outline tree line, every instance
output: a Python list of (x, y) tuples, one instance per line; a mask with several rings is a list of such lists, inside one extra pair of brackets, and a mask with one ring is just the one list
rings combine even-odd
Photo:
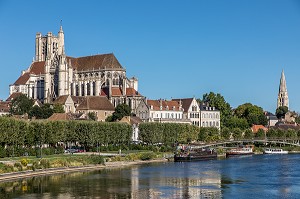
[(0, 156), (21, 156), (27, 153), (30, 155), (36, 155), (39, 153), (35, 150), (41, 146), (47, 146), (47, 148), (58, 149), (64, 150), (67, 144), (72, 145), (78, 145), (82, 146), (87, 150), (98, 145), (106, 146), (111, 145), (128, 145), (132, 135), (132, 130), (131, 126), (125, 123), (112, 123), (88, 121), (54, 121), (40, 120), (28, 121), (20, 120), (8, 117), (0, 117), (0, 134), (1, 132), (0, 141)]

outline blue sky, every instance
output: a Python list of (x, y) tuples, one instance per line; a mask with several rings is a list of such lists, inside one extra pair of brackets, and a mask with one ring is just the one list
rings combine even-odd
[(122, 65), (126, 68), (128, 77), (135, 76), (139, 79), (139, 90), (142, 94), (150, 99), (166, 99), (191, 97), (202, 98), (203, 94), (211, 91), (222, 94), (233, 108), (247, 102), (257, 105), (271, 112), (275, 112), (281, 71), (284, 69), (287, 82), (291, 110), (300, 111), (300, 88), (300, 1), (284, 0), (245, 0), (209, 1), (191, 0), (187, 1), (163, 0), (141, 1), (137, 0), (87, 1), (33, 1), (0, 0), (0, 16), (1, 28), (0, 35), (1, 45), (0, 50), (1, 60), (0, 99), (7, 99), (9, 92), (9, 84), (14, 83), (22, 71), (29, 67), (35, 52), (35, 32), (40, 32), (44, 35), (52, 31), (56, 36), (59, 29), (61, 18), (65, 35), (65, 47), (67, 55), (76, 57), (113, 52)]

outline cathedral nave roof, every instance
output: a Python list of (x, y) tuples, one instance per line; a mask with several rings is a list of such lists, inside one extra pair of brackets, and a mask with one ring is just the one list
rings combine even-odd
[(123, 69), (123, 68), (117, 59), (114, 55), (115, 54), (109, 53), (111, 54), (105, 54), (97, 55), (82, 57), (75, 58), (71, 57), (67, 57), (68, 63), (70, 59), (71, 61), (71, 66), (78, 71), (91, 71), (99, 69)]

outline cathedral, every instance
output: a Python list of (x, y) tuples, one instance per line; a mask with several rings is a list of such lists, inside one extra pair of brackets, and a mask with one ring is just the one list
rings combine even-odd
[(134, 113), (140, 102), (144, 97), (138, 91), (138, 81), (135, 77), (131, 78), (126, 78), (126, 71), (113, 54), (103, 54), (76, 58), (67, 56), (65, 52), (64, 37), (64, 33), (61, 25), (57, 37), (50, 32), (43, 37), (41, 33), (37, 33), (35, 39), (35, 58), (27, 70), (22, 71), (21, 75), (14, 84), (10, 85), (10, 95), (17, 92), (21, 92), (29, 97), (40, 101), (43, 103), (51, 103), (57, 98), (64, 95), (79, 96), (106, 96), (114, 106), (123, 103), (128, 104)]
[(278, 96), (277, 103), (277, 108), (281, 106), (285, 106), (289, 108), (289, 101), (287, 89), (286, 81), (284, 73), (284, 71), (282, 71), (280, 81)]

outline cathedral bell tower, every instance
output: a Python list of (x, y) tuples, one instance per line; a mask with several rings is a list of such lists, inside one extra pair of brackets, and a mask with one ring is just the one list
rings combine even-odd
[(289, 108), (289, 101), (287, 88), (286, 83), (285, 74), (284, 76), (284, 71), (282, 71), (280, 81), (278, 96), (277, 103), (277, 108), (281, 106), (285, 106)]

